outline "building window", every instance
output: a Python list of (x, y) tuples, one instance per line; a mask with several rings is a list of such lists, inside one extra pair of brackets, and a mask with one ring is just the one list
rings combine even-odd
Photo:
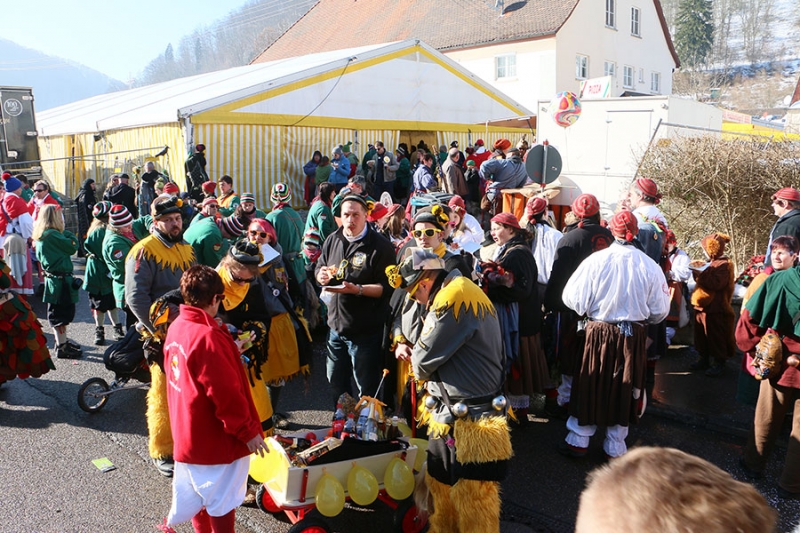
[(605, 26), (612, 28), (616, 28), (616, 0), (606, 0), (605, 19)]
[(588, 78), (588, 56), (576, 55), (576, 79), (584, 79)]
[(639, 70), (639, 75), (638, 82), (641, 84), (645, 83), (644, 82), (644, 70), (645, 69), (641, 68)]
[(656, 72), (651, 72), (651, 92), (655, 94), (661, 94), (661, 77), (660, 73)]
[(626, 88), (633, 88), (634, 84), (634, 68), (627, 65), (623, 67), (623, 86)]
[(640, 31), (640, 9), (632, 6), (631, 11), (631, 35), (639, 37), (641, 36)]
[(604, 76), (608, 76), (615, 77), (616, 75), (616, 64), (613, 62), (605, 61), (604, 64)]
[(495, 56), (495, 65), (496, 79), (509, 78), (515, 78), (517, 74), (516, 71), (516, 58), (515, 54), (508, 54), (508, 55)]

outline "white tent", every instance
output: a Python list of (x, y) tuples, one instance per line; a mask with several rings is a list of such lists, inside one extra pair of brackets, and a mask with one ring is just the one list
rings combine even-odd
[(478, 138), (518, 137), (529, 131), (492, 127), (486, 121), (531, 113), (524, 108), (421, 41), (407, 41), (329, 52), (234, 68), (90, 98), (37, 114), (42, 159), (59, 159), (43, 165), (45, 173), (58, 185), (62, 175), (67, 191), (88, 176), (102, 181), (108, 172), (127, 170), (149, 158), (166, 145), (172, 150), (157, 162), (183, 186), (183, 159), (196, 142), (207, 146), (208, 172), (214, 180), (225, 174), (233, 176), (236, 191), (254, 191), (260, 206), (266, 207), (271, 185), (286, 180), (297, 189), (303, 182), (302, 166), (318, 148), (325, 155), (336, 145), (353, 141), (355, 154), (362, 155), (368, 144), (381, 139), (389, 148), (422, 140), (432, 147), (458, 140), (462, 148)]

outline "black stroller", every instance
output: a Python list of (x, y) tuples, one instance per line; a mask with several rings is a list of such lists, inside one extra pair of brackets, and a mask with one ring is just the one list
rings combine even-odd
[[(102, 409), (106, 404), (110, 395), (123, 390), (143, 388), (149, 388), (151, 377), (149, 367), (145, 355), (144, 341), (135, 327), (130, 327), (124, 338), (110, 346), (105, 352), (103, 358), (106, 368), (114, 372), (115, 376), (114, 380), (109, 384), (103, 379), (98, 377), (90, 378), (82, 384), (78, 392), (78, 404), (83, 411), (90, 413), (95, 413)], [(135, 383), (129, 384), (132, 379)]]

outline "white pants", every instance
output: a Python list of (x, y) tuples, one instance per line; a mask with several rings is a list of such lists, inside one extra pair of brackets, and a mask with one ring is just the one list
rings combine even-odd
[(204, 508), (211, 517), (223, 516), (235, 509), (243, 502), (246, 493), (248, 473), (251, 459), (249, 455), (228, 464), (216, 465), (200, 465), (175, 462), (172, 495), (172, 503), (167, 520), (167, 525), (174, 526), (188, 521)]
[[(606, 428), (606, 435), (603, 446), (605, 453), (610, 457), (619, 457), (623, 455), (627, 452), (627, 448), (625, 440), (628, 434), (628, 426), (614, 425)], [(578, 418), (571, 416), (567, 421), (566, 426), (569, 431), (565, 440), (570, 445), (579, 448), (588, 448), (590, 439), (595, 433), (597, 429), (596, 425), (583, 426), (578, 424)]]
[(563, 407), (570, 402), (571, 395), (571, 391), (573, 376), (562, 375), (561, 378), (562, 381), (557, 390), (558, 392), (557, 402), (559, 406)]

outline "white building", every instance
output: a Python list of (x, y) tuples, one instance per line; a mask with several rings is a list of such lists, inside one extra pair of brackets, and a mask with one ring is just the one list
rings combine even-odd
[(507, 2), (503, 14), (483, 0), (396, 0), (392, 2), (381, 0), (321, 0), (275, 42), (255, 59), (254, 63), (283, 59), (304, 54), (413, 38), (421, 39), (522, 104), (531, 107), (561, 91), (579, 92), (581, 80), (612, 75), (610, 96), (671, 94), (673, 70), (680, 65), (670, 37), (659, 0), (541, 0), (525, 2)]

